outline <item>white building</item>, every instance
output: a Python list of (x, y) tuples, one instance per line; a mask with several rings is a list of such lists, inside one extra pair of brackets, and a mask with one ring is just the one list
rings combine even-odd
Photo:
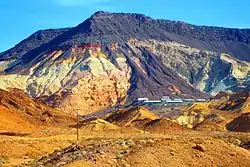
[(138, 98), (137, 101), (140, 102), (148, 101), (150, 99), (146, 98)]

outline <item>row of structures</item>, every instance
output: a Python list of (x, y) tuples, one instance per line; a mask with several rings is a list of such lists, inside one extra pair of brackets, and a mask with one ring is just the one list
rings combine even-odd
[(176, 98), (172, 99), (168, 96), (164, 96), (159, 99), (161, 100), (150, 100), (147, 98), (146, 97), (140, 98), (137, 99), (137, 102), (145, 104), (169, 104), (173, 103), (171, 104), (186, 103), (202, 102), (206, 102), (208, 100), (204, 99), (184, 99)]

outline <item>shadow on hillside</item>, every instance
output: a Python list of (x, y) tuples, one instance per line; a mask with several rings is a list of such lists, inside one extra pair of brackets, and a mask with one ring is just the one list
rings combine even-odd
[(25, 133), (11, 132), (0, 132), (0, 136), (13, 136), (24, 137), (29, 135), (31, 133)]

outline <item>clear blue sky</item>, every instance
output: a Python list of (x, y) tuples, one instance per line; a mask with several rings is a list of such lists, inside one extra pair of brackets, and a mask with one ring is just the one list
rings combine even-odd
[(152, 17), (173, 20), (178, 20), (200, 25), (208, 25), (243, 28), (250, 28), (250, 0), (238, 0), (240, 1), (232, 0), (121, 0), (123, 1), (115, 0), (0, 0), (0, 52), (10, 48), (36, 31), (42, 29), (69, 27), (74, 26), (82, 22), (96, 11), (100, 10), (114, 12), (125, 12), (142, 13)]

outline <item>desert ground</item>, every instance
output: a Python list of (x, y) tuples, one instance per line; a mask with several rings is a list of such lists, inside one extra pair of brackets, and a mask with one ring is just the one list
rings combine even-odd
[(161, 133), (151, 133), (142, 131), (138, 131), (128, 128), (124, 128), (122, 134), (120, 129), (109, 129), (109, 125), (103, 130), (98, 129), (98, 124), (94, 127), (81, 128), (79, 131), (79, 140), (76, 140), (76, 130), (72, 128), (52, 129), (45, 129), (41, 131), (28, 134), (2, 134), (0, 141), (0, 154), (2, 166), (68, 166), (72, 167), (83, 166), (123, 166), (127, 167), (132, 166), (181, 166), (250, 166), (250, 150), (249, 152), (250, 133), (223, 132), (204, 132), (185, 130), (177, 132), (167, 130)]
[[(0, 134), (0, 164), (5, 167), (14, 166), (38, 166), (36, 167), (51, 166), (82, 167), (87, 166), (91, 167), (102, 166), (121, 167), (160, 167), (173, 166), (177, 167), (200, 166), (223, 167), (246, 167), (250, 166), (250, 154), (249, 111), (249, 97), (236, 100), (231, 98), (202, 104), (194, 104), (191, 106), (181, 108), (181, 114), (175, 117), (162, 117), (144, 107), (133, 107), (129, 109), (121, 109), (107, 114), (103, 117), (98, 118), (94, 117), (86, 119), (79, 118), (78, 124), (74, 115), (68, 115), (58, 110), (42, 104), (15, 90), (11, 92), (1, 94), (1, 102), (0, 109), (1, 113)], [(234, 111), (226, 111), (226, 109), (232, 109), (233, 106)], [(77, 138), (77, 128), (78, 130), (78, 141)]]

